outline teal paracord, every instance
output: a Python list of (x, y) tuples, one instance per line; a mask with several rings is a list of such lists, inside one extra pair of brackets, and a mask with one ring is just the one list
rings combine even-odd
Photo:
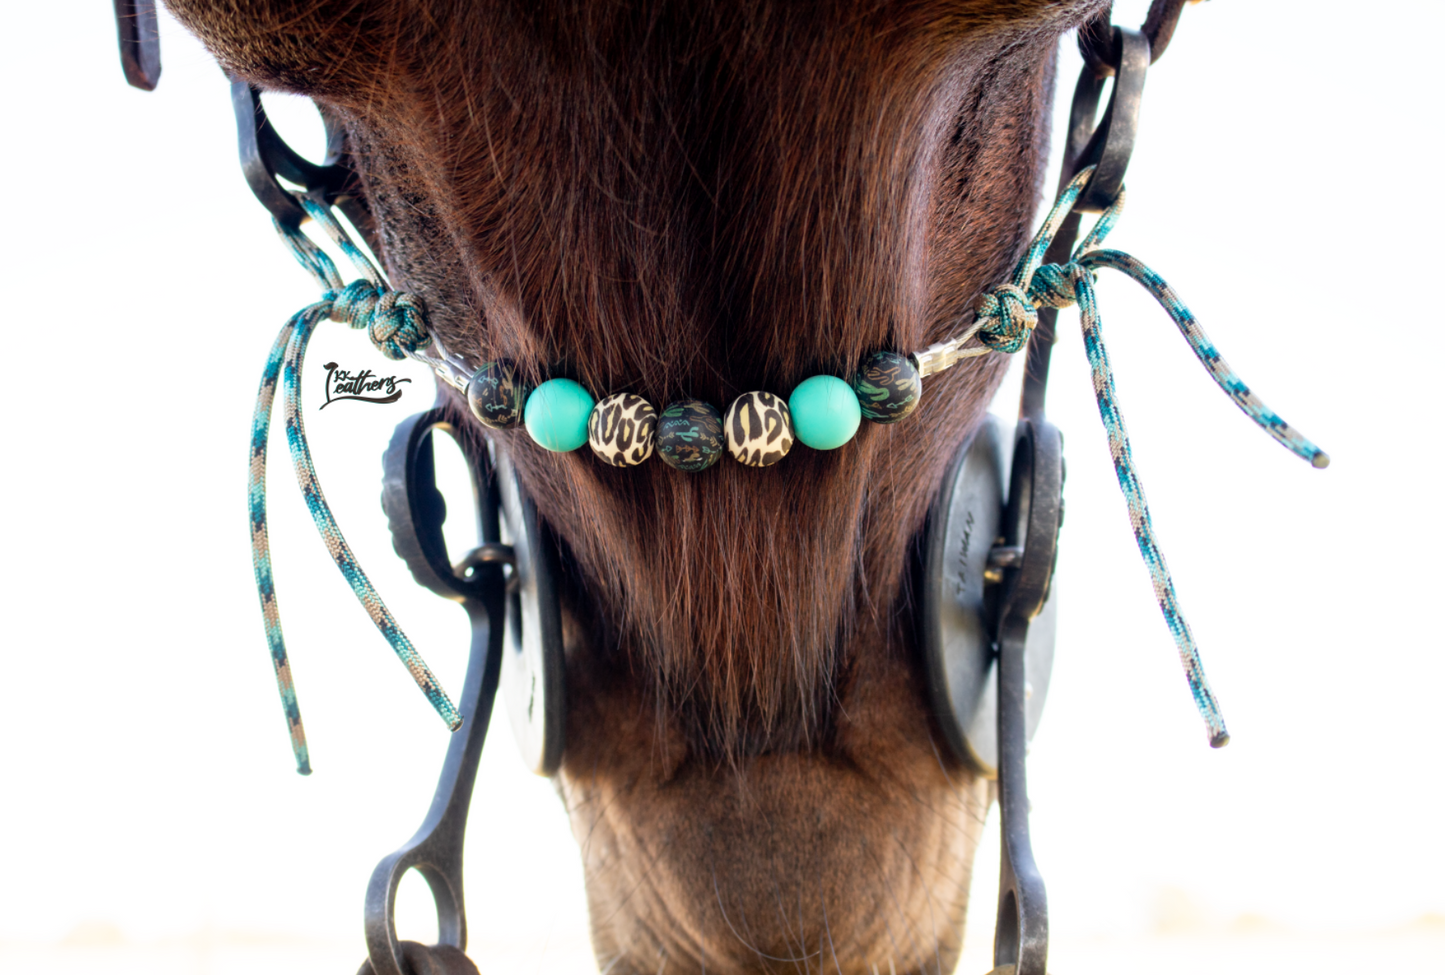
[[(1041, 260), (1092, 176), (1091, 166), (1078, 174), (1063, 190), (1007, 282), (984, 295), (971, 326), (956, 337), (907, 357), (917, 370), (912, 382), (966, 359), (995, 352), (1012, 353), (1026, 348), (1040, 307), (1064, 308), (1077, 303), (1097, 402), (1139, 550), (1147, 566), (1159, 606), (1174, 639), (1192, 695), (1216, 748), (1228, 742), (1228, 733), (1155, 535), (1145, 496), (1135, 468), (1102, 335), (1094, 287), (1095, 270), (1106, 267), (1121, 271), (1145, 287), (1165, 309), (1210, 375), (1242, 411), (1288, 449), (1322, 469), (1329, 457), (1260, 401), (1224, 361), (1188, 309), (1161, 278), (1132, 256), (1099, 247), (1116, 222), (1124, 204), (1123, 190), (1063, 265), (1044, 265)], [(275, 671), (299, 771), (309, 773), (309, 759), (279, 619), (266, 530), (265, 471), (267, 437), (276, 382), (285, 377), (287, 440), (302, 491), (326, 546), (359, 600), (450, 729), (460, 727), (460, 717), (355, 560), (322, 496), (306, 440), (300, 403), (300, 372), (307, 342), (319, 322), (327, 317), (367, 330), (377, 348), (390, 359), (414, 358), (434, 368), (440, 378), (462, 391), (480, 374), (448, 355), (430, 335), (421, 298), (390, 289), (381, 274), (350, 239), (327, 207), (299, 195), (298, 202), (364, 276), (345, 286), (330, 258), (298, 229), (276, 224), (283, 241), (323, 288), (322, 300), (300, 311), (283, 327), (268, 357), (253, 421), (249, 494), (254, 568)], [(766, 393), (751, 393), (739, 398), (778, 412), (777, 398)], [(687, 400), (690, 409), (713, 410), (709, 405)], [(632, 396), (633, 409), (653, 407)], [(519, 408), (525, 398), (519, 391), (513, 405)], [(899, 414), (912, 412), (916, 399)]]
[(1162, 279), (1131, 255), (1098, 247), (1117, 221), (1125, 200), (1123, 189), (1076, 248), (1066, 265), (1041, 265), (1041, 259), (1092, 175), (1092, 166), (1079, 173), (1065, 189), (1017, 266), (1011, 282), (993, 291), (981, 302), (978, 319), (969, 333), (977, 332), (984, 348), (1008, 353), (1024, 349), (1037, 320), (1037, 308), (1079, 305), (1085, 348), (1090, 363), (1097, 404), (1107, 435), (1118, 481), (1125, 497), (1137, 545), (1149, 571), (1158, 604), (1175, 641), (1193, 699), (1208, 728), (1211, 745), (1221, 748), (1229, 738), (1220, 708), (1206, 677), (1194, 637), (1182, 612), (1164, 556), (1157, 543), (1142, 485), (1137, 475), (1103, 337), (1094, 288), (1094, 271), (1102, 266), (1122, 271), (1145, 287), (1166, 310), (1214, 380), (1249, 417), (1283, 445), (1318, 469), (1329, 465), (1328, 456), (1265, 405), (1223, 359), (1191, 313)]
[(254, 570), (273, 664), (299, 773), (310, 774), (309, 756), (281, 626), (269, 551), (265, 481), (267, 445), (276, 383), (283, 378), (285, 390), (285, 431), (296, 475), (308, 508), (332, 558), (372, 620), (451, 731), (461, 727), (462, 718), (426, 664), (396, 622), (356, 560), (333, 517), (318, 483), (303, 424), (300, 375), (307, 344), (316, 326), (326, 317), (364, 329), (387, 358), (400, 359), (430, 344), (423, 303), (415, 296), (390, 290), (377, 269), (351, 241), (329, 210), (302, 196), (297, 200), (357, 267), (365, 278), (344, 286), (332, 260), (298, 229), (277, 223), (278, 231), (303, 267), (310, 271), (324, 290), (322, 299), (297, 313), (283, 326), (268, 356), (253, 416), (250, 458), (249, 506)]

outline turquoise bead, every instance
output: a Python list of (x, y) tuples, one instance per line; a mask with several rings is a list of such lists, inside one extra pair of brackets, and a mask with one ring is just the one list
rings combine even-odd
[(524, 421), (527, 431), (534, 441), (547, 450), (555, 452), (565, 452), (577, 449), (587, 442), (588, 433), (587, 429), (588, 419), (595, 404), (592, 396), (580, 384), (568, 379), (552, 379), (538, 385), (527, 398), (524, 410)]
[(791, 412), (796, 438), (807, 446), (820, 450), (836, 449), (853, 438), (861, 422), (860, 402), (848, 382), (833, 376), (820, 375), (811, 377), (798, 385), (790, 395), (788, 405)]

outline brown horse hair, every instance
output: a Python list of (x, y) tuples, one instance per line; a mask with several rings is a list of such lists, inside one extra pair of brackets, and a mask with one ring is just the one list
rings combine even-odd
[[(569, 375), (597, 394), (633, 391), (658, 406), (692, 396), (724, 408), (739, 393), (760, 388), (782, 394), (816, 372), (847, 376), (871, 350), (911, 351), (948, 335), (984, 288), (1000, 280), (1023, 244), (1040, 194), (1057, 36), (1106, 4), (1044, 0), (788, 4), (675, 0), (469, 3), (389, 0), (170, 0), (169, 6), (230, 69), (266, 87), (308, 94), (345, 120), (394, 282), (423, 296), (442, 338), (477, 361), (511, 357), (535, 380)], [(652, 461), (636, 469), (609, 469), (585, 452), (549, 455), (515, 432), (503, 437), (567, 556), (570, 668), (588, 681), (627, 680), (644, 686), (661, 722), (677, 721), (692, 752), (716, 760), (827, 746), (861, 646), (896, 657), (912, 652), (905, 618), (907, 557), (945, 463), (979, 418), (1006, 362), (991, 356), (927, 381), (922, 409), (900, 426), (864, 425), (855, 441), (832, 453), (797, 447), (781, 464), (759, 471), (729, 461), (693, 476)]]

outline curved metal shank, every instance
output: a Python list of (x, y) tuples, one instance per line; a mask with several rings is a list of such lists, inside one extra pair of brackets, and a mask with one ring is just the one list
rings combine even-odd
[(326, 158), (320, 165), (308, 161), (287, 144), (270, 122), (261, 100), (261, 91), (243, 79), (231, 77), (231, 98), (237, 125), (239, 155), (244, 178), (258, 200), (277, 221), (286, 226), (297, 227), (308, 218), (287, 188), (277, 180), (283, 179), (302, 189), (325, 205), (338, 208), (357, 230), (375, 255), (382, 253), (373, 220), (357, 175), (350, 165), (345, 130), (338, 117), (319, 106), (327, 137)]
[(998, 703), (997, 707), (999, 796), (1002, 838), (1001, 877), (994, 951), (994, 966), (1015, 965), (1015, 975), (1046, 975), (1048, 940), (1047, 902), (1044, 884), (1033, 858), (1029, 833), (1025, 759), (1027, 747), (1025, 649), (1030, 622), (1038, 615), (1047, 598), (1057, 550), (1057, 535), (1062, 513), (1062, 436), (1052, 424), (1038, 418), (1021, 418), (1017, 432), (1005, 525), (1005, 544), (1023, 549), (1017, 568), (1011, 569), (998, 619)]
[(1071, 177), (1087, 166), (1096, 164), (1095, 174), (1074, 209), (1080, 212), (1101, 212), (1111, 205), (1122, 187), (1124, 174), (1133, 151), (1146, 73), (1150, 62), (1150, 43), (1141, 32), (1115, 27), (1120, 59), (1115, 72), (1115, 86), (1104, 114), (1096, 126), (1094, 120), (1106, 77), (1086, 67), (1080, 75), (1071, 106), (1069, 135), (1065, 170), (1072, 169)]
[[(448, 974), (476, 971), (465, 958), (466, 930), (462, 880), (463, 846), (469, 806), (499, 678), (506, 608), (506, 585), (502, 565), (511, 555), (499, 542), (497, 492), (486, 453), (452, 428), (441, 408), (405, 420), (397, 429), (385, 459), (383, 505), (390, 519), (394, 545), (422, 585), (461, 603), (471, 621), (472, 637), (467, 673), (459, 704), (464, 726), (452, 735), (432, 804), (420, 829), (406, 844), (377, 864), (368, 886), (365, 907), (365, 937), (370, 962), (361, 969), (374, 975), (425, 975), (423, 968)], [(481, 545), (456, 568), (448, 564), (441, 529), (447, 508), (436, 488), (431, 437), (436, 429), (453, 433), (462, 444), (470, 468)], [(402, 875), (414, 868), (427, 880), (437, 907), (439, 944), (456, 950), (398, 942), (394, 920), (395, 897)]]
[(157, 21), (154, 0), (114, 0), (114, 6), (121, 60), (125, 78), (130, 85), (145, 91), (153, 91), (159, 80), (161, 69)]

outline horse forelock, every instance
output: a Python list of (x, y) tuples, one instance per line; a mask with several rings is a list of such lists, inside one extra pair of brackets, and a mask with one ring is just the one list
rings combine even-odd
[[(305, 8), (175, 1), (171, 5), (232, 68), (267, 84), (310, 93), (346, 119), (394, 280), (425, 297), (438, 333), (473, 359), (514, 358), (535, 380), (570, 375), (595, 393), (635, 392), (659, 407), (686, 396), (725, 406), (749, 389), (786, 393), (814, 373), (848, 375), (868, 351), (912, 351), (951, 333), (981, 291), (1004, 276), (1023, 243), (1038, 198), (1056, 34), (1094, 8), (1037, 2), (882, 5), (672, 2), (544, 4), (317, 3)], [(859, 649), (901, 656), (910, 651), (902, 606), (910, 547), (949, 457), (979, 418), (1005, 364), (992, 356), (928, 380), (920, 411), (899, 426), (864, 425), (854, 442), (829, 453), (798, 447), (778, 465), (760, 470), (724, 461), (696, 476), (651, 461), (637, 468), (611, 469), (584, 452), (550, 455), (516, 432), (503, 436), (571, 564), (569, 664), (640, 679), (665, 720), (679, 720), (692, 749), (722, 759), (826, 743)]]

